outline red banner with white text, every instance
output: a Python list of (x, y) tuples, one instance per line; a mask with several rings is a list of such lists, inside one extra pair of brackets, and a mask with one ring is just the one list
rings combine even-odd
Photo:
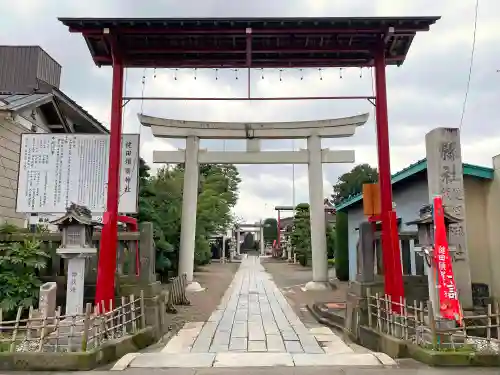
[(434, 238), (435, 242), (434, 251), (434, 264), (436, 268), (438, 285), (439, 303), (440, 316), (446, 319), (455, 320), (458, 324), (462, 325), (462, 313), (452, 267), (452, 261), (449, 250), (445, 223), (444, 210), (441, 196), (436, 196), (433, 202), (434, 210)]

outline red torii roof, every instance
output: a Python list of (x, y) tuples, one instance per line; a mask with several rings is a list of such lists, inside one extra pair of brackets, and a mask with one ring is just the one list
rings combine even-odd
[[(112, 65), (110, 34), (105, 34), (103, 29), (109, 29), (115, 38), (116, 46), (123, 57), (123, 63), (127, 67), (190, 68), (249, 68), (297, 68), (320, 67), (372, 67), (374, 50), (383, 38), (387, 65), (401, 65), (417, 32), (426, 31), (441, 17), (331, 17), (327, 18), (129, 18), (58, 18), (62, 23), (69, 27), (70, 32), (82, 33), (96, 65)], [(246, 42), (251, 38), (250, 49)], [(246, 32), (250, 27), (251, 37)]]

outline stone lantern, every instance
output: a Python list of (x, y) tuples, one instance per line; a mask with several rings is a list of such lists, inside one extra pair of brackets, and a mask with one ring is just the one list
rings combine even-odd
[[(430, 261), (428, 252), (432, 251), (434, 244), (434, 228), (433, 205), (424, 205), (419, 212), (419, 218), (413, 221), (406, 223), (408, 225), (417, 225), (417, 229), (419, 245), (417, 252), (424, 253), (420, 255), (424, 255), (426, 259), (426, 264)], [(463, 221), (450, 213), (444, 205), (444, 215), (447, 237), (449, 237), (450, 229), (450, 225)], [(457, 250), (451, 247), (450, 247), (450, 254)]]
[[(429, 298), (431, 302), (435, 318), (438, 324), (441, 317), (438, 315), (439, 307), (437, 288), (437, 281), (435, 264), (432, 260), (434, 256), (434, 226), (433, 205), (425, 205), (420, 210), (418, 219), (405, 223), (408, 225), (417, 225), (418, 240), (419, 245), (415, 247), (415, 252), (423, 257), (425, 261), (424, 264), (428, 278)], [(445, 205), (444, 207), (444, 216), (446, 233), (449, 240), (450, 229), (450, 225), (461, 222), (462, 220), (451, 214)], [(457, 249), (449, 245), (449, 250), (452, 260)]]
[(86, 259), (96, 254), (97, 250), (93, 245), (93, 232), (94, 226), (98, 224), (92, 221), (92, 215), (90, 210), (83, 206), (71, 204), (65, 215), (50, 223), (58, 226), (62, 236), (61, 246), (55, 251), (62, 257), (69, 260), (68, 261), (66, 300), (66, 315), (77, 315), (83, 313), (84, 288), (85, 266)]

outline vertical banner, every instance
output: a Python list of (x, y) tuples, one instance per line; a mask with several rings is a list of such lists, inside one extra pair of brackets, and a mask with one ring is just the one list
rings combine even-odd
[(434, 263), (436, 270), (438, 283), (439, 307), (440, 316), (445, 319), (454, 320), (461, 325), (463, 319), (453, 272), (452, 261), (449, 250), (445, 223), (444, 210), (441, 196), (436, 196), (433, 201), (434, 209), (434, 237), (435, 241), (434, 252)]

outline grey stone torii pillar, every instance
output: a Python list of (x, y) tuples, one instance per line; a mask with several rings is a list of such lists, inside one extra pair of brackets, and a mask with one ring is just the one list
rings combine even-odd
[[(353, 150), (337, 150), (321, 149), (321, 138), (351, 137), (359, 126), (364, 125), (368, 118), (368, 114), (343, 118), (311, 121), (289, 122), (238, 123), (185, 121), (138, 115), (142, 125), (150, 127), (155, 137), (170, 138), (186, 138), (186, 149), (175, 151), (153, 151), (153, 163), (186, 163), (185, 172), (181, 236), (181, 244), (179, 260), (179, 273), (186, 273), (190, 290), (201, 290), (200, 285), (193, 280), (196, 210), (197, 203), (195, 195), (198, 184), (198, 164), (308, 164), (309, 172), (309, 183), (311, 227), (311, 239), (313, 258), (313, 280), (306, 285), (307, 289), (315, 290), (327, 288), (328, 270), (323, 195), (322, 163), (351, 163), (355, 162)], [(247, 139), (247, 151), (230, 152), (199, 150), (199, 139)], [(260, 151), (260, 139), (303, 139), (307, 139), (308, 149), (296, 151)]]

